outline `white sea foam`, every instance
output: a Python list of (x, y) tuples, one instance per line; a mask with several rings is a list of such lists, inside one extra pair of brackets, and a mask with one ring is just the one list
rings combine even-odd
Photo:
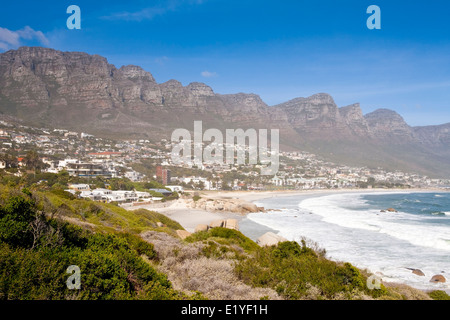
[[(334, 194), (328, 196), (309, 198), (299, 202), (285, 202), (289, 199), (279, 199), (279, 208), (288, 208), (283, 210), (264, 213), (253, 213), (247, 216), (253, 221), (279, 231), (279, 234), (290, 240), (298, 241), (304, 236), (316, 242), (322, 247), (326, 249), (328, 258), (341, 261), (348, 261), (361, 268), (366, 268), (373, 272), (377, 272), (383, 275), (383, 280), (404, 282), (419, 288), (450, 290), (450, 284), (429, 284), (432, 275), (445, 271), (450, 274), (450, 228), (445, 225), (423, 223), (423, 217), (404, 212), (380, 212), (383, 208), (373, 209), (361, 195), (355, 194)], [(419, 277), (415, 275), (408, 268), (419, 268), (425, 273), (425, 277)], [(264, 201), (260, 201), (260, 205), (264, 207)], [(272, 199), (271, 207), (274, 208)], [(446, 210), (445, 215), (450, 215)]]
[(446, 226), (432, 226), (421, 224), (421, 217), (407, 213), (401, 212), (392, 213), (390, 212), (380, 212), (380, 210), (363, 210), (367, 203), (360, 196), (356, 197), (351, 194), (342, 194), (340, 195), (333, 195), (324, 197), (307, 199), (301, 202), (299, 206), (304, 209), (308, 210), (315, 214), (322, 216), (324, 221), (344, 227), (362, 229), (386, 234), (395, 238), (403, 240), (415, 245), (450, 251), (450, 243), (442, 239), (450, 239), (450, 229)]

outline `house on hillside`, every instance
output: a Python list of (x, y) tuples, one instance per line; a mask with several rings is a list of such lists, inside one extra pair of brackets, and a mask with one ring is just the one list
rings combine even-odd
[(101, 164), (97, 164), (85, 162), (76, 162), (74, 163), (67, 163), (67, 170), (69, 174), (69, 175), (73, 176), (84, 177), (98, 177), (96, 176), (110, 177), (111, 175), (109, 172), (105, 171), (102, 165)]
[(79, 192), (86, 191), (90, 191), (90, 186), (87, 184), (71, 184), (67, 187), (69, 187), (69, 189), (76, 191), (81, 191)]
[(166, 188), (168, 188), (173, 192), (182, 193), (184, 192), (184, 188), (181, 186), (177, 186), (178, 185), (174, 186), (166, 186)]
[(152, 198), (149, 192), (142, 192), (130, 190), (111, 190), (102, 188), (98, 188), (93, 190), (87, 190), (81, 191), (80, 197), (87, 198), (97, 201), (108, 202), (128, 203), (132, 202), (136, 202), (142, 199), (146, 199), (151, 200)]

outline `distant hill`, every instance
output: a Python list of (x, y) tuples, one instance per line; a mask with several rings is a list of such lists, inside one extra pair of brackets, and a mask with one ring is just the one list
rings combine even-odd
[(437, 126), (411, 127), (394, 110), (380, 109), (364, 116), (358, 103), (339, 108), (329, 94), (321, 93), (305, 98), (297, 98), (275, 106), (269, 106), (256, 94), (241, 93), (224, 95), (216, 93), (204, 83), (193, 82), (186, 86), (175, 80), (157, 83), (151, 74), (138, 66), (128, 65), (118, 69), (103, 57), (80, 52), (63, 52), (48, 48), (34, 47), (20, 47), (0, 54), (0, 112), (23, 120), (32, 125), (62, 128), (81, 131), (101, 136), (123, 139), (144, 138), (155, 140), (163, 138), (170, 139), (171, 132), (176, 128), (193, 129), (193, 120), (202, 120), (204, 129), (211, 128), (263, 128), (280, 130), (280, 141), (284, 150), (303, 150), (316, 153), (334, 161), (351, 165), (363, 165), (416, 172), (434, 177), (450, 177), (450, 123)]

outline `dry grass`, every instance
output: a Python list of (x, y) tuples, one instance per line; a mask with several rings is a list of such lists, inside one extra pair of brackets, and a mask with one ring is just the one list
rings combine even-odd
[(153, 244), (155, 250), (158, 254), (160, 262), (158, 266), (159, 270), (167, 274), (175, 289), (180, 290), (188, 294), (192, 294), (196, 292), (201, 292), (206, 298), (214, 300), (257, 300), (262, 298), (271, 299), (282, 299), (274, 290), (266, 288), (253, 288), (245, 284), (237, 278), (234, 272), (234, 261), (229, 259), (206, 258), (202, 253), (203, 243), (197, 242), (188, 244), (167, 234), (154, 231), (148, 231), (141, 234), (143, 239)]
[(383, 282), (385, 283), (382, 283), (389, 289), (398, 295), (397, 299), (410, 300), (432, 300), (432, 298), (425, 292), (421, 290), (417, 289), (414, 288), (404, 284)]

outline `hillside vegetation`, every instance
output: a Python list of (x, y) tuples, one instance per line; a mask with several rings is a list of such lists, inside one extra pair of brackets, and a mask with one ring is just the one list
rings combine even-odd
[[(0, 187), (0, 299), (159, 299), (380, 299), (447, 299), (448, 295), (442, 292), (435, 292), (429, 295), (406, 286), (383, 284), (379, 290), (369, 290), (366, 284), (369, 274), (347, 263), (337, 263), (327, 259), (325, 252), (306, 242), (283, 242), (271, 247), (261, 247), (238, 231), (221, 228), (195, 233), (182, 241), (175, 232), (183, 227), (160, 213), (144, 210), (128, 211), (114, 205), (78, 199), (60, 189), (44, 188), (35, 184), (28, 185), (23, 183), (9, 184), (2, 183)], [(68, 267), (76, 265), (80, 268), (81, 284), (80, 289), (68, 289), (67, 281), (71, 274), (67, 272)]]

